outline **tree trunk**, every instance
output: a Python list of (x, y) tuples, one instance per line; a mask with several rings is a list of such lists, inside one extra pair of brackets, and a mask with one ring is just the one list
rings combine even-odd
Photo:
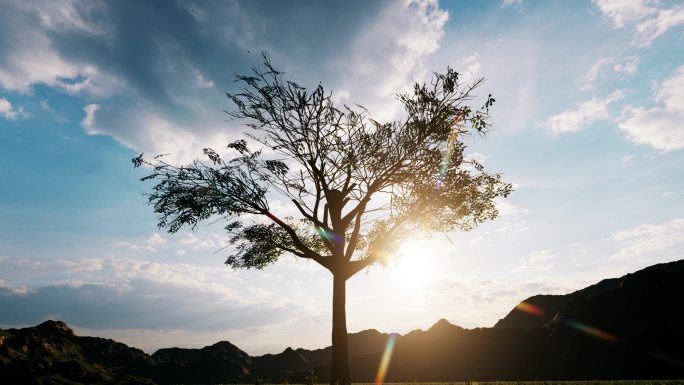
[(333, 281), (333, 315), (332, 338), (332, 355), (330, 385), (350, 385), (348, 358), (348, 340), (346, 322), (346, 277), (342, 274), (335, 274)]

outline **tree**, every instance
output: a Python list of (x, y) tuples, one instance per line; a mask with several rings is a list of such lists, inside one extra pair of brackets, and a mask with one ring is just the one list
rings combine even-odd
[[(203, 149), (207, 159), (182, 166), (170, 164), (160, 156), (147, 160), (141, 155), (133, 159), (134, 165), (151, 167), (152, 172), (141, 180), (157, 180), (148, 198), (158, 216), (158, 226), (173, 233), (184, 227), (195, 229), (199, 223), (213, 217), (225, 219), (230, 243), (235, 250), (224, 262), (232, 268), (264, 268), (286, 253), (316, 262), (331, 272), (333, 277), (333, 308), (331, 384), (349, 384), (345, 300), (346, 280), (371, 264), (386, 262), (406, 238), (459, 229), (468, 230), (498, 214), (494, 199), (509, 195), (512, 185), (502, 182), (499, 174), (490, 174), (474, 159), (464, 156), (465, 145), (458, 138), (473, 133), (483, 135), (490, 129), (488, 110), (494, 101), (490, 94), (481, 108), (475, 109), (466, 104), (473, 100), (472, 91), (483, 83), (482, 79), (467, 85), (451, 67), (443, 74), (435, 73), (430, 83), (415, 84), (412, 92), (396, 95), (405, 110), (401, 120), (384, 123), (375, 121), (364, 107), (335, 106), (331, 94), (320, 85), (311, 92), (284, 77), (264, 54), (263, 66), (254, 66), (252, 75), (235, 77), (241, 85), (240, 93), (227, 95), (237, 108), (227, 112), (231, 117), (245, 120), (252, 131), (246, 135), (264, 148), (253, 152), (244, 138), (227, 145), (234, 155), (228, 158), (209, 148)], [(272, 211), (269, 202), (282, 198), (296, 207), (297, 216), (283, 217)]]

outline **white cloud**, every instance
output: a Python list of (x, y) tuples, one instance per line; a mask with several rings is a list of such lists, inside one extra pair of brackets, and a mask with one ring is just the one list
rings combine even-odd
[[(623, 244), (619, 251), (611, 255), (610, 259), (640, 258), (646, 258), (651, 257), (653, 253), (670, 250), (675, 246), (684, 243), (684, 218), (677, 218), (668, 222), (660, 224), (643, 224), (631, 229), (617, 232), (611, 235), (610, 239), (615, 242)], [(668, 260), (672, 259), (672, 255), (668, 255)]]
[(114, 244), (114, 246), (119, 247), (125, 247), (131, 250), (136, 251), (142, 251), (153, 252), (157, 250), (153, 247), (153, 246), (145, 244), (139, 244), (122, 241)]
[(534, 252), (527, 258), (520, 261), (520, 265), (512, 270), (513, 272), (520, 273), (537, 273), (549, 270), (554, 268), (555, 264), (548, 262), (557, 257), (549, 250), (541, 250)]
[[(210, 73), (199, 68), (202, 63), (188, 53), (195, 47), (188, 47), (164, 34), (164, 29), (144, 32), (145, 37), (152, 40), (148, 46), (153, 48), (137, 54), (133, 64), (129, 63), (120, 47), (118, 29), (129, 27), (110, 10), (119, 6), (99, 1), (54, 0), (30, 2), (12, 1), (4, 5), (4, 14), (12, 16), (0, 19), (4, 31), (13, 37), (0, 53), (0, 88), (30, 95), (35, 85), (42, 84), (69, 94), (96, 100), (85, 108), (86, 115), (81, 123), (88, 134), (108, 135), (126, 146), (152, 154), (171, 153), (169, 161), (187, 162), (197, 157), (205, 146), (223, 148), (228, 141), (226, 134), (216, 134), (227, 130), (220, 102), (223, 94), (217, 91)], [(217, 46), (225, 43), (222, 38), (231, 42), (242, 41), (242, 33), (254, 33), (248, 28), (244, 28), (249, 22), (219, 23), (214, 21), (207, 28), (218, 28), (212, 36)], [(215, 7), (212, 17), (235, 20), (244, 15), (236, 4)], [(78, 41), (90, 39), (94, 42), (76, 50), (69, 44), (73, 38)], [(105, 62), (103, 52), (107, 52), (117, 60)], [(117, 95), (121, 97), (118, 104), (106, 98)], [(235, 30), (224, 36), (221, 32), (231, 28)], [(63, 117), (56, 115), (57, 121), (65, 121)], [(146, 73), (150, 66), (156, 66), (150, 73)], [(135, 81), (128, 81), (131, 76), (136, 77)]]
[(201, 89), (211, 88), (215, 87), (213, 81), (209, 80), (208, 81), (205, 77), (199, 70), (195, 69), (193, 73), (194, 73), (194, 77), (195, 83), (196, 86)]
[(40, 102), (40, 106), (46, 111), (52, 114), (57, 122), (62, 123), (67, 122), (68, 120), (63, 114), (57, 111), (49, 104), (47, 100), (41, 100)]
[(112, 28), (104, 24), (93, 21), (91, 15), (101, 11), (104, 3), (95, 1), (85, 2), (66, 0), (60, 1), (35, 1), (29, 2), (13, 1), (3, 4), (3, 11), (12, 16), (11, 20), (5, 20), (4, 31), (10, 31), (12, 38), (4, 53), (3, 64), (0, 68), (0, 85), (7, 90), (30, 94), (33, 85), (41, 83), (60, 89), (71, 94), (85, 93), (95, 96), (107, 96), (122, 85), (122, 81), (110, 74), (104, 73), (88, 62), (65, 58), (55, 47), (50, 35), (54, 33), (76, 33), (103, 38), (112, 33)]
[(21, 11), (29, 13), (35, 14), (41, 26), (49, 30), (61, 32), (77, 31), (100, 36), (111, 32), (110, 28), (104, 24), (93, 22), (90, 17), (91, 14), (103, 10), (104, 4), (100, 1), (93, 1), (81, 2), (73, 0), (39, 0), (28, 2), (19, 2), (18, 7)]
[(555, 255), (549, 250), (540, 250), (542, 251), (537, 251), (530, 255), (528, 259), (529, 262), (537, 262), (551, 259), (555, 258)]
[(85, 113), (85, 117), (82, 119), (81, 123), (82, 127), (86, 130), (87, 133), (93, 135), (99, 133), (95, 125), (95, 113), (99, 107), (97, 104), (87, 104), (83, 109)]
[(555, 133), (560, 133), (578, 131), (582, 129), (584, 125), (590, 124), (599, 119), (604, 119), (609, 117), (608, 107), (610, 104), (623, 98), (624, 94), (621, 90), (617, 90), (612, 93), (603, 97), (593, 97), (589, 100), (578, 105), (574, 109), (563, 112), (552, 117), (547, 122), (548, 127)]
[[(226, 144), (237, 138), (238, 134), (230, 131), (219, 117), (212, 124), (201, 118), (186, 126), (179, 124), (171, 118), (154, 111), (154, 108), (146, 108), (139, 106), (127, 108), (119, 108), (105, 104), (89, 104), (84, 109), (86, 115), (81, 123), (88, 134), (95, 135), (107, 135), (128, 147), (154, 155), (161, 154), (168, 154), (165, 158), (166, 162), (179, 163), (187, 163), (195, 159), (202, 154), (202, 149), (206, 147), (216, 148), (221, 154)], [(207, 116), (213, 115), (207, 111)]]
[(147, 243), (151, 245), (161, 245), (166, 243), (167, 239), (162, 236), (161, 234), (157, 233), (153, 233), (153, 235), (152, 235), (148, 238)]
[(664, 8), (660, 7), (661, 3), (656, 0), (594, 0), (594, 4), (598, 7), (602, 14), (612, 22), (614, 28), (630, 28), (634, 30), (635, 36), (635, 43), (640, 46), (648, 46), (658, 37), (668, 31), (668, 30), (684, 23), (684, 5), (678, 4), (668, 8)]
[(471, 153), (465, 154), (464, 159), (466, 161), (472, 160), (477, 162), (483, 165), (485, 161), (491, 157), (491, 156), (486, 155), (478, 152), (473, 152)]
[(523, 2), (523, 0), (502, 0), (502, 7), (506, 7), (515, 6), (521, 5)]
[(598, 77), (599, 72), (602, 67), (610, 63), (613, 60), (610, 58), (602, 58), (593, 64), (592, 66), (584, 77), (584, 84), (579, 88), (582, 90), (589, 90), (597, 88), (594, 83)]
[[(435, 290), (434, 297), (430, 299), (437, 313), (463, 327), (473, 327), (492, 326), (498, 319), (502, 318), (515, 307), (517, 303), (531, 296), (539, 294), (566, 294), (595, 283), (607, 276), (598, 275), (593, 272), (589, 274), (585, 272), (558, 274), (548, 270), (543, 274), (530, 274), (528, 278), (521, 279), (522, 275), (509, 276), (504, 278), (492, 276), (461, 276), (457, 278), (448, 278), (440, 282)], [(458, 309), (450, 311), (444, 309)]]
[[(447, 11), (440, 9), (437, 0), (423, 0), (413, 1), (405, 0), (390, 3), (381, 13), (368, 29), (359, 33), (358, 38), (351, 46), (352, 52), (339, 68), (345, 81), (336, 87), (336, 96), (342, 96), (342, 102), (352, 102), (361, 104), (367, 107), (372, 115), (381, 121), (394, 118), (399, 106), (393, 98), (394, 94), (408, 90), (413, 83), (426, 78), (428, 72), (423, 64), (426, 57), (437, 51), (444, 35), (444, 27), (449, 16)], [(353, 100), (346, 100), (350, 95)]]
[(208, 236), (198, 237), (196, 234), (188, 232), (179, 240), (182, 245), (190, 246), (194, 250), (204, 250), (215, 251), (224, 248), (228, 244), (225, 236), (221, 235), (215, 234)]
[(499, 213), (499, 216), (506, 216), (516, 214), (529, 212), (529, 209), (522, 209), (512, 203), (507, 199), (497, 198), (494, 202), (497, 209)]
[(630, 75), (636, 72), (638, 68), (638, 58), (633, 56), (629, 56), (621, 59), (620, 61), (613, 58), (603, 58), (595, 62), (585, 75), (583, 79), (583, 83), (580, 87), (580, 90), (589, 90), (593, 91), (597, 89), (596, 82), (602, 69), (612, 65), (613, 72), (625, 75)]
[(27, 117), (28, 113), (21, 107), (19, 109), (15, 109), (13, 105), (12, 105), (10, 101), (3, 97), (4, 98), (0, 98), (0, 114), (6, 119), (10, 120), (14, 120), (20, 117)]
[(629, 154), (631, 155), (626, 155), (621, 158), (621, 161), (624, 163), (628, 163), (632, 161), (636, 156), (637, 155)]
[[(305, 324), (314, 335), (299, 335), (305, 346), (314, 347), (320, 345), (329, 329), (320, 325), (329, 321), (329, 309), (319, 310), (321, 303), (312, 300), (318, 293), (327, 298), (328, 290), (321, 290), (315, 280), (304, 278), (299, 283), (290, 275), (270, 275), (268, 281), (273, 285), (249, 285), (254, 276), (264, 277), (267, 273), (236, 272), (221, 265), (206, 265), (179, 263), (166, 263), (126, 258), (80, 258), (55, 260), (47, 259), (20, 259), (0, 256), (0, 269), (3, 273), (0, 283), (0, 307), (7, 311), (0, 312), (0, 325), (31, 326), (49, 317), (56, 317), (77, 328), (90, 328), (90, 335), (103, 335), (100, 331), (107, 328), (112, 333), (125, 334), (125, 329), (134, 330), (138, 333), (162, 336), (167, 346), (180, 344), (177, 334), (193, 335), (197, 344), (215, 343), (219, 339), (214, 331), (231, 331), (230, 335), (240, 334), (240, 338), (232, 341), (244, 348), (259, 349), (261, 353), (279, 351), (292, 342), (292, 322), (299, 331)], [(161, 347), (155, 338), (142, 338), (133, 345), (152, 349)], [(33, 286), (16, 281), (18, 277), (35, 277)], [(330, 281), (325, 273), (319, 269), (320, 276), (324, 277), (323, 288), (328, 288)], [(269, 335), (268, 342), (263, 341), (264, 332)]]
[(528, 226), (526, 220), (522, 219), (519, 220), (502, 222), (495, 232), (507, 235), (511, 235), (521, 233), (527, 230)]
[(30, 93), (32, 85), (41, 83), (60, 89), (70, 94), (77, 94), (84, 93), (94, 96), (102, 97), (109, 95), (122, 86), (122, 81), (108, 74), (102, 73), (92, 65), (72, 62), (65, 59), (53, 48), (48, 38), (37, 31), (27, 32), (31, 36), (23, 38), (27, 43), (6, 54), (6, 64), (0, 68), (0, 85), (7, 90), (25, 93)]
[(638, 68), (639, 58), (634, 56), (630, 56), (625, 58), (621, 61), (614, 64), (613, 69), (616, 72), (630, 75), (635, 73)]
[(680, 5), (669, 9), (659, 9), (656, 16), (652, 18), (649, 18), (637, 24), (636, 29), (639, 35), (638, 39), (638, 44), (642, 46), (650, 45), (655, 39), (663, 34), (668, 30), (684, 23), (684, 5)]
[(163, 245), (167, 243), (167, 239), (162, 236), (158, 233), (154, 233), (143, 242), (137, 243), (133, 243), (124, 241), (115, 243), (114, 246), (119, 247), (125, 247), (131, 250), (136, 251), (140, 251), (155, 252), (159, 246)]
[(684, 66), (680, 66), (671, 77), (662, 82), (654, 97), (654, 101), (662, 103), (662, 107), (647, 108), (641, 107), (627, 109), (629, 117), (618, 125), (626, 134), (629, 139), (638, 144), (646, 144), (662, 151), (670, 151), (684, 148), (684, 101)]
[(598, 7), (605, 17), (610, 20), (615, 28), (621, 28), (628, 24), (633, 23), (641, 19), (654, 15), (656, 10), (653, 6), (656, 2), (652, 0), (593, 0), (594, 4)]
[(467, 58), (463, 63), (465, 67), (465, 71), (461, 73), (461, 79), (466, 83), (471, 83), (477, 79), (481, 68), (479, 53), (475, 53)]

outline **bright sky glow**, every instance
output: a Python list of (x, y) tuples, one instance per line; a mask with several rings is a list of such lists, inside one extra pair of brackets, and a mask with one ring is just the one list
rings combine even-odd
[(404, 241), (399, 250), (399, 254), (387, 269), (387, 271), (392, 277), (392, 281), (399, 291), (403, 291), (410, 295), (425, 295), (425, 290), (430, 287), (433, 282), (439, 280), (441, 277), (439, 270), (440, 264), (439, 258), (431, 254), (428, 248), (426, 248), (427, 241), (413, 240)]
[[(684, 3), (672, 0), (488, 1), (341, 1), (337, 2), (191, 1), (0, 0), (0, 281), (0, 327), (34, 325), (48, 318), (64, 320), (79, 333), (117, 339), (148, 351), (170, 346), (202, 346), (227, 339), (251, 354), (280, 352), (288, 346), (314, 348), (330, 345), (332, 280), (330, 274), (313, 263), (288, 257), (262, 271), (231, 271), (223, 265), (227, 252), (221, 222), (170, 236), (157, 228), (154, 213), (141, 194), (152, 186), (138, 182), (144, 171), (132, 169), (130, 159), (139, 154), (171, 153), (171, 159), (187, 162), (201, 155), (203, 147), (222, 149), (245, 130), (239, 122), (228, 120), (222, 109), (230, 108), (224, 92), (234, 92), (233, 74), (245, 74), (266, 50), (275, 65), (309, 88), (322, 83), (342, 103), (362, 103), (377, 120), (389, 120), (401, 114), (393, 95), (451, 65), (467, 79), (487, 78), (476, 94), (483, 100), (490, 92), (497, 100), (491, 109), (493, 130), (486, 138), (464, 137), (468, 155), (516, 186), (509, 199), (499, 202), (500, 217), (468, 233), (435, 234), (432, 239), (406, 241), (395, 261), (362, 272), (348, 281), (347, 311), (349, 332), (372, 328), (399, 333), (430, 326), (442, 317), (463, 327), (491, 326), (529, 295), (565, 293), (657, 263), (684, 258), (684, 49)], [(275, 201), (271, 208), (282, 217), (294, 212), (287, 202)], [(611, 333), (587, 324), (576, 329), (603, 338)]]

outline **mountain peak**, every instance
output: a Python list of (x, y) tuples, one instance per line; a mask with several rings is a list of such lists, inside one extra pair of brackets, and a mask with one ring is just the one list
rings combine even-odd
[(447, 321), (446, 319), (442, 318), (429, 328), (428, 331), (438, 331), (454, 329), (462, 329), (462, 328)]
[(67, 326), (67, 324), (61, 321), (48, 320), (36, 326), (37, 329), (43, 332), (48, 332), (68, 335), (73, 337), (75, 334), (71, 328)]

